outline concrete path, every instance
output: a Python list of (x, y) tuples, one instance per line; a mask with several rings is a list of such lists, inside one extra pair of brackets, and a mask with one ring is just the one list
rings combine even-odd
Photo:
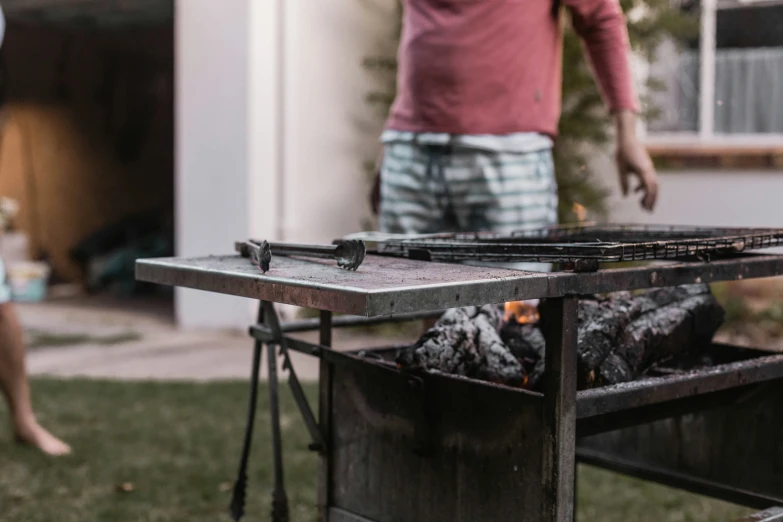
[[(27, 356), (28, 372), (33, 375), (122, 379), (210, 380), (221, 379), (246, 379), (249, 375), (252, 356), (252, 341), (245, 333), (213, 331), (195, 332), (181, 332), (174, 328), (169, 316), (148, 306), (141, 306), (136, 309), (119, 309), (92, 303), (55, 302), (19, 306), (20, 314), (31, 343)], [(351, 350), (399, 343), (401, 339), (382, 339), (375, 336), (358, 335), (343, 331), (335, 331), (334, 346), (341, 350)], [(303, 380), (312, 380), (318, 377), (318, 362), (315, 358), (293, 353), (292, 358), (297, 375)], [(35, 347), (36, 342), (42, 344), (75, 341), (79, 344)], [(317, 333), (297, 334), (301, 338), (317, 342)], [(265, 358), (261, 374), (266, 375)]]
[[(182, 332), (174, 328), (170, 305), (160, 301), (123, 302), (108, 298), (80, 298), (17, 306), (28, 337), (28, 371), (33, 375), (119, 379), (209, 380), (224, 379), (246, 379), (249, 375), (252, 356), (252, 341), (245, 332), (208, 331), (200, 332)], [(391, 345), (414, 340), (402, 338), (391, 339), (336, 329), (334, 337), (335, 349), (350, 350)], [(294, 367), (302, 380), (312, 380), (318, 377), (318, 362), (315, 358), (293, 353)], [(718, 340), (746, 346), (747, 339), (730, 337), (723, 333)], [(769, 342), (768, 350), (783, 352), (783, 339)], [(312, 342), (317, 342), (317, 333), (312, 332), (298, 335)], [(265, 358), (261, 374), (266, 375)]]

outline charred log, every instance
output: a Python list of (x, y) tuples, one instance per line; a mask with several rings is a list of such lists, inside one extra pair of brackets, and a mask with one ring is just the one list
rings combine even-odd
[(578, 326), (579, 384), (582, 388), (630, 381), (638, 377), (651, 365), (687, 351), (700, 351), (708, 344), (723, 321), (724, 312), (707, 285), (691, 285), (682, 287), (654, 289), (635, 295), (623, 292), (601, 299), (580, 300)]
[(514, 357), (522, 363), (528, 378), (526, 386), (530, 388), (536, 388), (544, 371), (545, 340), (542, 332), (537, 326), (530, 324), (521, 324), (514, 322), (507, 322), (501, 326), (500, 336)]
[[(605, 297), (595, 297), (580, 300), (578, 315), (578, 385), (580, 389), (629, 381), (639, 377), (648, 369), (686, 352), (698, 355), (710, 342), (714, 334), (723, 322), (724, 312), (706, 284), (656, 289), (636, 294), (621, 292)], [(415, 345), (399, 352), (397, 362), (403, 368), (432, 370), (506, 384), (537, 388), (544, 371), (545, 340), (538, 326), (503, 322), (501, 307), (486, 306), (450, 310)]]
[(419, 370), (431, 370), (515, 386), (523, 385), (526, 380), (525, 372), (520, 362), (502, 341), (498, 332), (502, 322), (502, 310), (493, 304), (481, 307), (471, 307), (448, 310), (441, 318), (416, 344), (399, 352), (397, 358), (397, 364), (406, 369)]

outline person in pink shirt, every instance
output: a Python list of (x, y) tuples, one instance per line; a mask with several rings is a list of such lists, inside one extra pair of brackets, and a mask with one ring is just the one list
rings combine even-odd
[(583, 40), (603, 97), (616, 125), (617, 159), (621, 189), (627, 196), (631, 179), (638, 178), (642, 207), (651, 212), (658, 196), (658, 180), (652, 161), (636, 135), (637, 98), (633, 88), (629, 62), (630, 49), (624, 15), (617, 0), (560, 0), (562, 4), (539, 0), (404, 0), (402, 32), (398, 55), (397, 93), (381, 139), (384, 146), (372, 199), (382, 232), (411, 234), (450, 231), (493, 231), (504, 234), (524, 227), (553, 225), (557, 222), (557, 191), (552, 154), (561, 108), (563, 8), (570, 10), (574, 28)]

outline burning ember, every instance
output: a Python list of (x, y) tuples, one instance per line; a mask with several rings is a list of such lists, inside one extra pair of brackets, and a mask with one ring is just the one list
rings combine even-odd
[(528, 301), (518, 301), (508, 302), (504, 304), (504, 322), (510, 322), (514, 321), (519, 324), (533, 324), (538, 322), (540, 318), (538, 308), (539, 300), (532, 300)]
[(586, 208), (578, 202), (574, 202), (572, 206), (572, 211), (577, 218), (577, 220), (581, 223), (585, 221), (587, 212)]

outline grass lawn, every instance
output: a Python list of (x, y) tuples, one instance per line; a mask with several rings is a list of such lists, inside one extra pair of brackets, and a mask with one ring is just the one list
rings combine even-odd
[[(225, 515), (240, 448), (245, 414), (246, 385), (236, 382), (201, 384), (37, 379), (32, 386), (40, 420), (74, 446), (75, 456), (53, 460), (13, 444), (7, 430), (0, 435), (0, 518), (3, 522), (180, 521), (191, 522), (229, 520)], [(579, 472), (579, 522), (731, 521), (749, 510), (582, 466)], [(292, 522), (315, 521), (317, 458), (306, 450), (308, 436), (286, 387), (282, 394), (282, 420), (287, 482)], [(247, 521), (268, 520), (271, 478), (266, 394), (259, 396), (259, 412), (250, 479)], [(0, 406), (0, 423), (6, 424), (7, 414)], [(315, 396), (314, 386), (306, 387), (311, 397)]]

